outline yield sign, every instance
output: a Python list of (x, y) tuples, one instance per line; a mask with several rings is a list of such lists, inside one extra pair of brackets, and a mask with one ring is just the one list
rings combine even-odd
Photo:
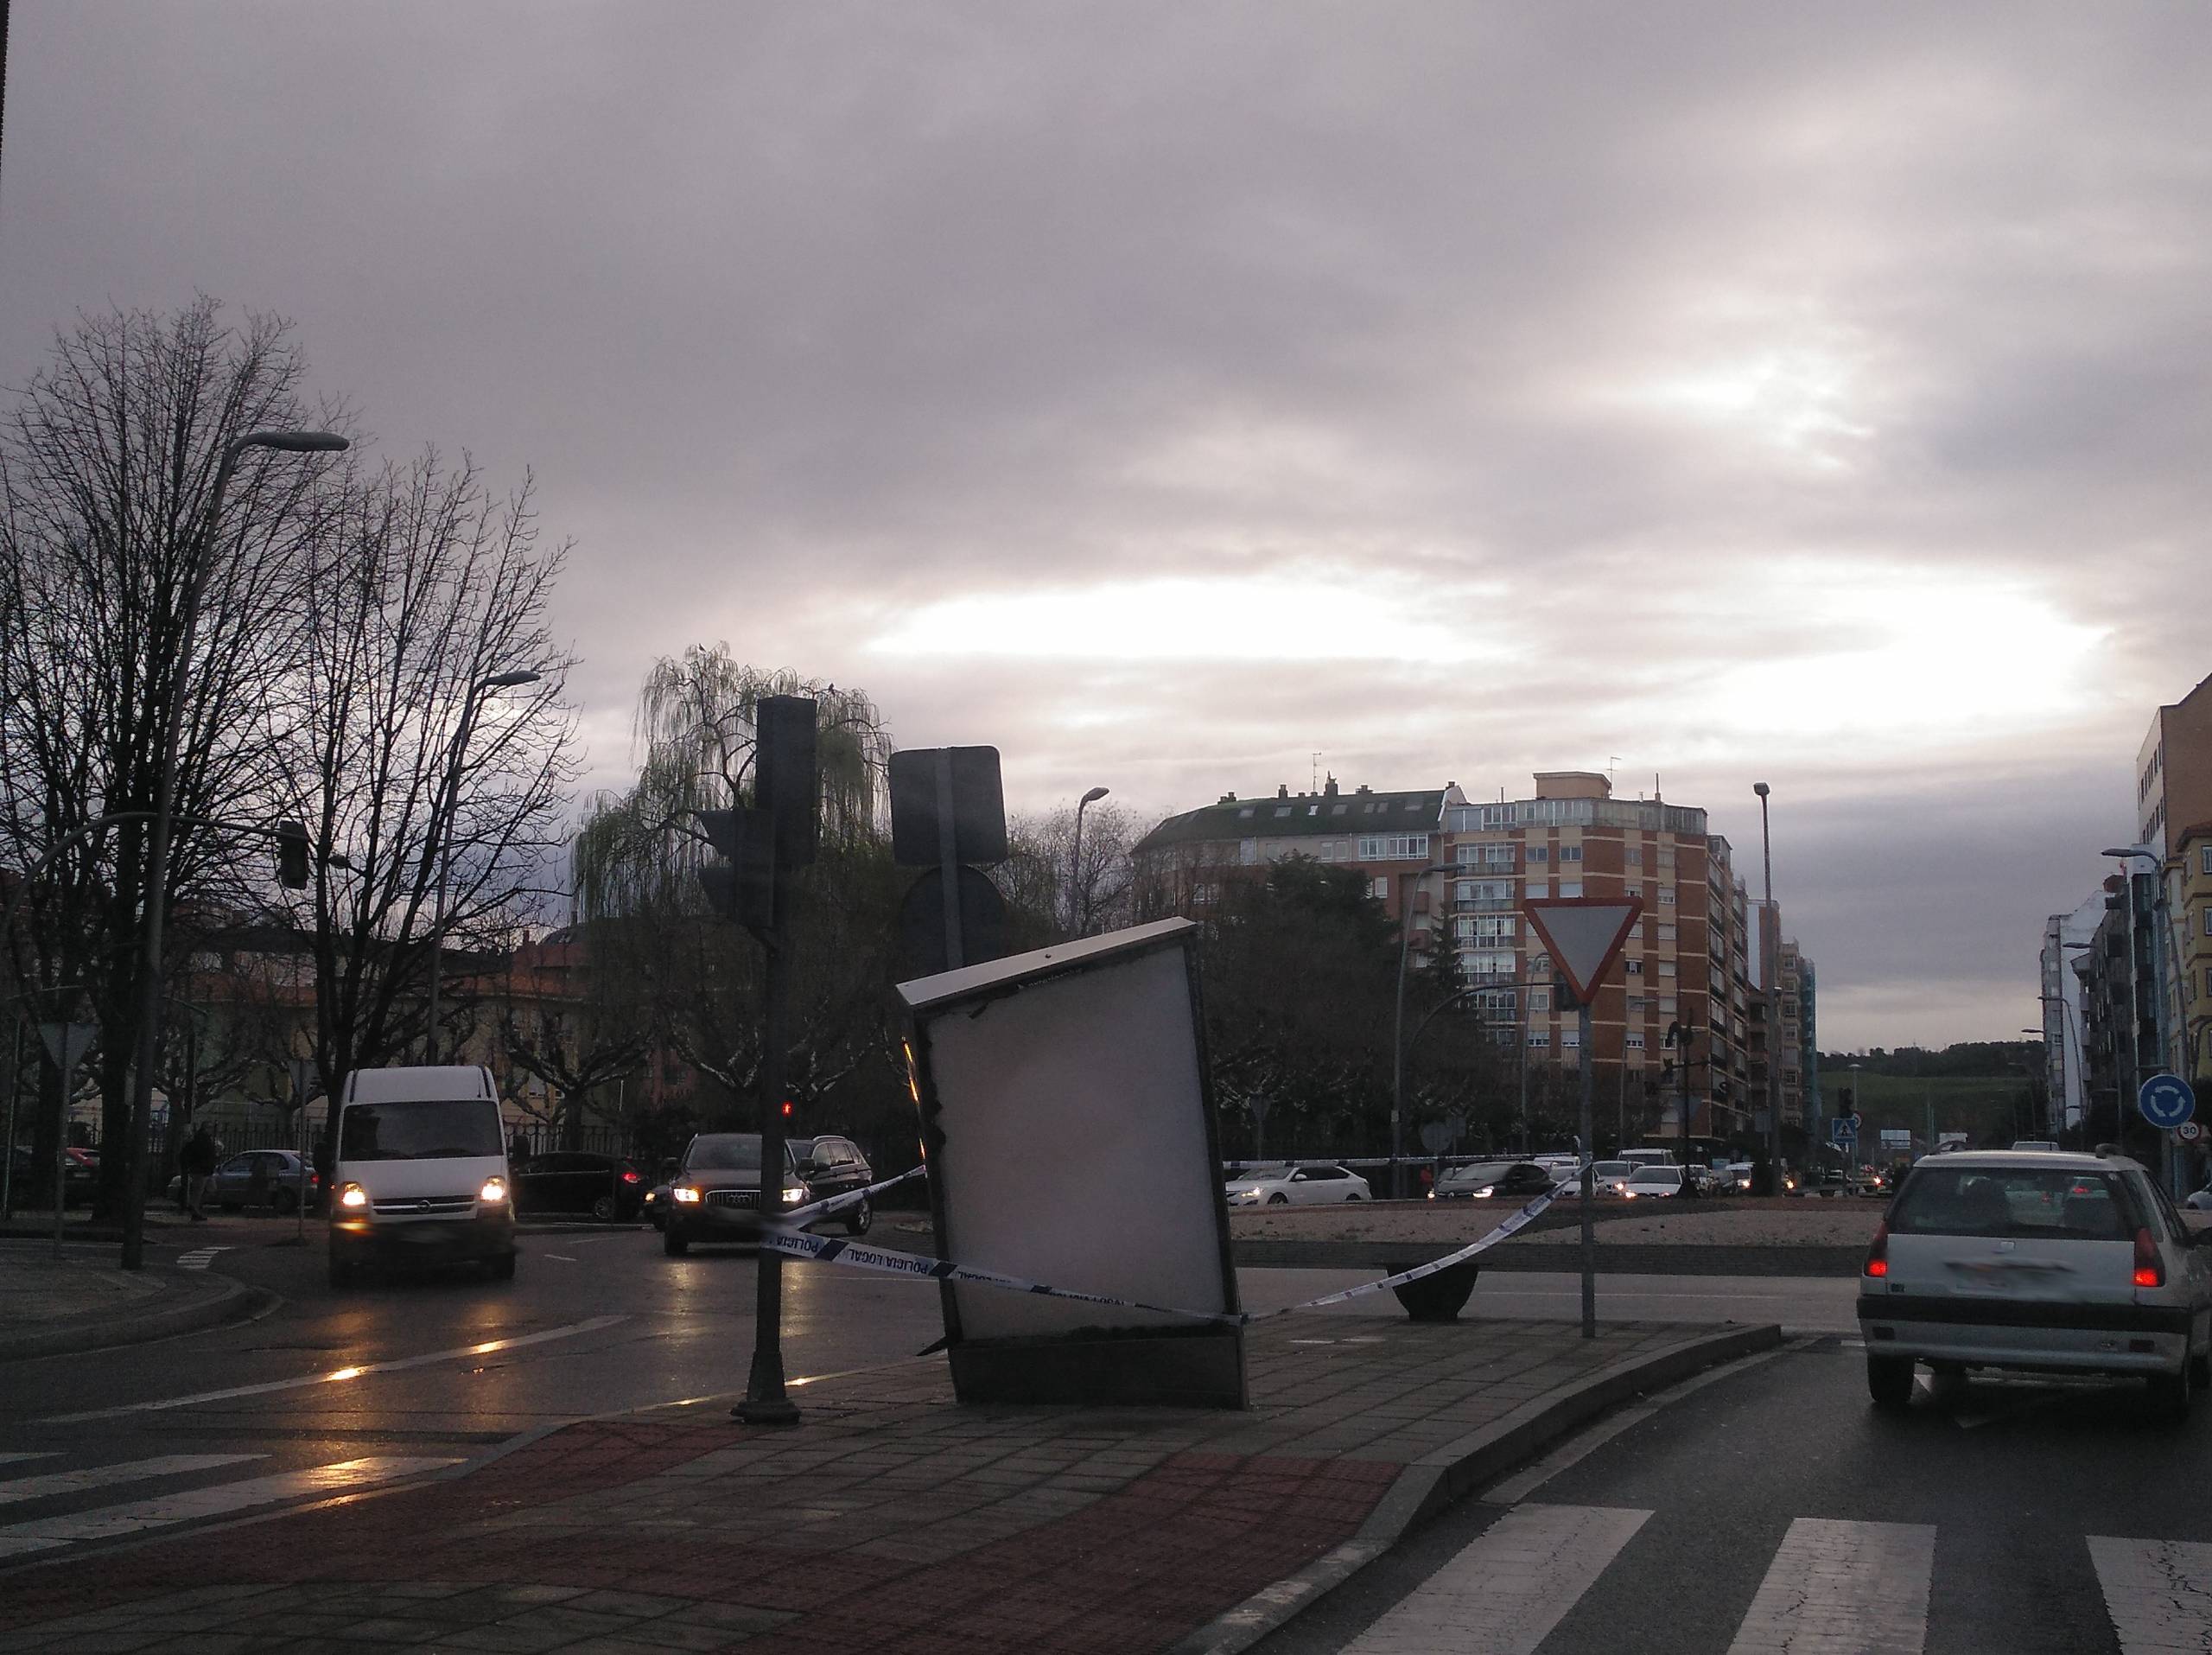
[(1644, 908), (1640, 897), (1621, 898), (1541, 898), (1526, 901), (1522, 908), (1580, 1004), (1590, 1004), (1598, 984), (1610, 969)]

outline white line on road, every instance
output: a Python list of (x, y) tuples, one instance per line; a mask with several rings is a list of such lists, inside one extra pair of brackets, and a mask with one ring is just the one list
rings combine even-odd
[(562, 1262), (578, 1262), (576, 1258), (572, 1256), (547, 1253), (540, 1256), (546, 1258), (558, 1260)]
[(2129, 1539), (2090, 1536), (2086, 1540), (2123, 1655), (2212, 1648), (2212, 1545), (2198, 1543)]
[(531, 1334), (496, 1340), (409, 1358), (347, 1366), (300, 1377), (45, 1418), (41, 1423), (79, 1423), (317, 1385), (346, 1382), (374, 1374), (404, 1371), (451, 1360), (530, 1346), (601, 1330), (628, 1320), (626, 1314), (609, 1314)]
[(453, 1458), (372, 1457), (254, 1479), (65, 1517), (0, 1526), (0, 1556), (22, 1555), (88, 1540), (110, 1538), (308, 1495), (340, 1493), (459, 1463)]
[(1346, 1647), (1343, 1655), (1423, 1655), (1446, 1645), (1457, 1655), (1530, 1655), (1652, 1514), (1648, 1510), (1531, 1505), (1508, 1512)]
[(214, 1245), (196, 1250), (181, 1255), (177, 1262), (179, 1268), (189, 1270), (206, 1270), (217, 1253), (232, 1249), (226, 1245)]
[(267, 1457), (257, 1453), (207, 1454), (174, 1454), (22, 1478), (0, 1484), (0, 1504), (19, 1503), (126, 1482), (213, 1468)]
[(53, 1451), (41, 1452), (0, 1452), (0, 1464), (6, 1464), (57, 1457), (59, 1453)]
[(1730, 1655), (1768, 1655), (1786, 1650), (1818, 1651), (1823, 1655), (1916, 1655), (1923, 1649), (1936, 1529), (1932, 1525), (1802, 1518), (1792, 1521), (1730, 1646)]

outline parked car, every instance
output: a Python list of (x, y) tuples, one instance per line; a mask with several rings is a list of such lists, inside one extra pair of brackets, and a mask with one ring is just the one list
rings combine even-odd
[(517, 1216), (525, 1218), (562, 1214), (587, 1215), (605, 1222), (630, 1222), (637, 1218), (645, 1194), (645, 1175), (626, 1158), (584, 1151), (552, 1151), (533, 1155), (512, 1168)]
[(1533, 1162), (1472, 1163), (1446, 1168), (1427, 1193), (1430, 1200), (1532, 1199), (1554, 1188), (1559, 1181), (1549, 1170)]
[(2202, 1249), (2154, 1177), (2126, 1157), (2036, 1151), (1965, 1151), (1924, 1161), (1913, 1168), (1877, 1232), (1862, 1268), (1857, 1310), (1866, 1346), (1868, 1389), (1876, 1407), (1898, 1410), (1910, 1404), (1916, 1362), (1926, 1361), (1940, 1374), (1985, 1367), (2142, 1375), (2159, 1413), (2176, 1422), (2187, 1414), (2194, 1391), (2212, 1384), (2212, 1250)]
[(320, 1176), (296, 1152), (286, 1149), (258, 1149), (235, 1154), (219, 1163), (209, 1181), (207, 1201), (232, 1213), (250, 1206), (265, 1206), (283, 1215), (297, 1209), (304, 1189), (308, 1211), (317, 1210), (321, 1192)]
[(1573, 1154), (1547, 1154), (1529, 1157), (1553, 1176), (1554, 1182), (1563, 1183), (1577, 1181), (1581, 1163), (1580, 1158)]
[[(97, 1188), (99, 1161), (98, 1150), (70, 1147), (63, 1149), (63, 1180), (65, 1205), (73, 1205), (91, 1201)], [(24, 1193), (35, 1188), (43, 1190), (49, 1187), (52, 1167), (39, 1168), (33, 1149), (19, 1144), (12, 1146), (10, 1154), (12, 1186), (20, 1202)]]
[(1243, 1173), (1230, 1180), (1225, 1194), (1229, 1206), (1304, 1204), (1371, 1200), (1371, 1190), (1366, 1180), (1336, 1163), (1300, 1163), (1294, 1166)]
[(1651, 1164), (1637, 1168), (1628, 1179), (1621, 1193), (1626, 1199), (1681, 1197), (1688, 1188), (1682, 1167)]

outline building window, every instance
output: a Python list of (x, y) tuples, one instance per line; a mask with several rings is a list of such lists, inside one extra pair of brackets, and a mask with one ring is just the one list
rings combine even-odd
[(1531, 1012), (1548, 1012), (1551, 1005), (1551, 990), (1544, 986), (1529, 989), (1529, 1008)]
[(1582, 847), (1579, 844), (1560, 845), (1557, 860), (1563, 863), (1580, 863), (1583, 859)]
[(1516, 934), (1516, 919), (1510, 915), (1484, 915), (1472, 921), (1473, 935), (1484, 941), (1511, 940)]
[(1239, 843), (1239, 861), (1242, 865), (1255, 865), (1259, 859), (1257, 840), (1245, 838)]
[(1487, 847), (1471, 843), (1460, 843), (1454, 847), (1454, 864), (1464, 868), (1477, 865), (1482, 859), (1481, 854)]
[(1673, 906), (1675, 902), (1675, 891), (1672, 886), (1663, 886), (1659, 888), (1657, 899), (1661, 906)]
[(1239, 819), (1249, 819), (1254, 817), (1255, 813), (1255, 806), (1247, 805), (1239, 809), (1237, 815)]
[(1463, 953), (1460, 957), (1463, 971), (1470, 977), (1511, 977), (1515, 975), (1516, 958), (1510, 951), (1486, 951)]
[(1428, 853), (1428, 836), (1425, 834), (1362, 835), (1358, 841), (1357, 859), (1363, 861), (1427, 859)]
[(2208, 905), (2203, 913), (2204, 935), (2212, 936), (2212, 905)]
[(1646, 1036), (1642, 1030), (1629, 1030), (1625, 1036), (1626, 1049), (1636, 1050), (1644, 1049)]
[(1478, 1006), (1484, 1011), (1510, 1015), (1516, 1015), (1518, 1009), (1518, 994), (1516, 990), (1484, 990), (1475, 996)]
[(1662, 942), (1672, 942), (1676, 940), (1676, 927), (1672, 924), (1662, 924), (1657, 926), (1658, 939)]
[(1626, 999), (1626, 1011), (1629, 1015), (1641, 1015), (1647, 1014), (1649, 1003), (1645, 996), (1628, 996)]
[(1676, 976), (1676, 962), (1670, 959), (1662, 959), (1657, 963), (1659, 966), (1658, 975), (1663, 977), (1672, 977)]
[(2200, 847), (2200, 871), (2207, 875), (2212, 875), (2212, 843)]
[(1643, 865), (1643, 852), (1640, 847), (1630, 846), (1624, 851), (1624, 863), (1627, 867), (1639, 867)]
[(1530, 1048), (1545, 1048), (1550, 1047), (1551, 1040), (1549, 1030), (1532, 1028), (1528, 1032), (1527, 1043)]
[(1671, 1016), (1677, 1011), (1677, 1000), (1672, 996), (1661, 996), (1659, 1000), (1659, 1015)]
[(1549, 851), (1547, 846), (1540, 844), (1531, 844), (1526, 847), (1526, 860), (1532, 863), (1546, 863), (1549, 858)]
[(1561, 898), (1580, 898), (1583, 894), (1583, 882), (1580, 880), (1563, 880), (1560, 881), (1559, 894)]
[(1580, 1035), (1579, 1028), (1570, 1028), (1561, 1030), (1560, 1043), (1563, 1047), (1579, 1047), (1580, 1044)]
[(1388, 876), (1376, 876), (1371, 882), (1371, 894), (1378, 900), (1387, 900), (1389, 890), (1389, 881)]
[(1529, 880), (1525, 884), (1523, 893), (1524, 898), (1548, 898), (1550, 894), (1550, 885), (1548, 880)]
[(1531, 956), (1529, 964), (1529, 973), (1532, 977), (1548, 976), (1551, 969), (1551, 963), (1548, 955), (1541, 952)]
[(1625, 974), (1631, 977), (1640, 977), (1643, 973), (1643, 961), (1631, 959), (1624, 962)]

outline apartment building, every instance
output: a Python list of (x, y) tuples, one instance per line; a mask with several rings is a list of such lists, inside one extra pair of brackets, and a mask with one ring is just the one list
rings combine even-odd
[(1332, 775), (1319, 792), (1294, 793), (1283, 785), (1274, 797), (1244, 799), (1225, 792), (1216, 804), (1167, 818), (1133, 848), (1136, 917), (1141, 920), (1204, 912), (1217, 902), (1227, 881), (1263, 873), (1268, 863), (1295, 854), (1358, 871), (1395, 920), (1402, 916), (1404, 901), (1414, 904), (1414, 946), (1427, 946), (1431, 921), (1427, 892), (1412, 875), (1439, 859), (1443, 813), (1465, 802), (1458, 785), (1408, 792), (1376, 792), (1363, 785), (1346, 793)]
[(2206, 1051), (2208, 1029), (2212, 1029), (2212, 820), (2199, 820), (2174, 835), (2171, 861), (2175, 945), (2172, 964), (2179, 992), (2175, 1030), (2181, 1047), (2177, 1069), (2197, 1084), (2202, 1096), (2207, 1069), (2212, 1069), (2212, 1052)]

